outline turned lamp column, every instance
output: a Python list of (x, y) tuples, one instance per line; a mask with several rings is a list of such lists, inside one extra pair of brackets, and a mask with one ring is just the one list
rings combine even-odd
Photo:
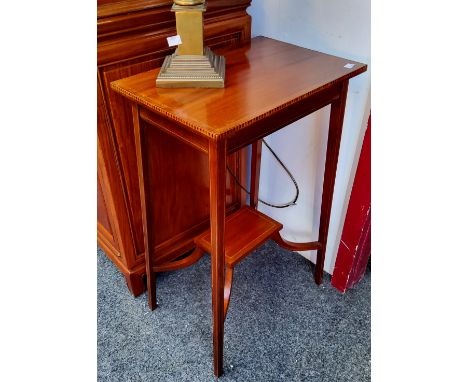
[(156, 80), (156, 86), (164, 88), (223, 88), (225, 76), (225, 62), (224, 57), (215, 55), (209, 48), (204, 48), (203, 43), (203, 14), (206, 10), (205, 0), (175, 0), (171, 11), (175, 12), (177, 33), (181, 40), (180, 44), (173, 55), (166, 57)]

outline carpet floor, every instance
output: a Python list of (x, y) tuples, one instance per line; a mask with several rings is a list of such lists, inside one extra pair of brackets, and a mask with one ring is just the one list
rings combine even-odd
[[(230, 305), (225, 324), (224, 374), (219, 381), (310, 381), (315, 382), (370, 381), (370, 270), (358, 285), (343, 295), (331, 286), (329, 276), (325, 276), (322, 286), (315, 285), (307, 260), (300, 255), (284, 250), (272, 242), (268, 242), (235, 267)], [(102, 251), (98, 247), (97, 264), (97, 325), (98, 381), (135, 381), (188, 382), (217, 380), (212, 373), (210, 260), (207, 255), (191, 267), (179, 271), (158, 274), (157, 281), (158, 308), (152, 312), (148, 309), (146, 293), (135, 298), (129, 293), (124, 278)]]

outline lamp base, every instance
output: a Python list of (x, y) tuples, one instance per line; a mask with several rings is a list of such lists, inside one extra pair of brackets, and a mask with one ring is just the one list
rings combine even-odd
[(223, 88), (225, 79), (225, 60), (223, 56), (216, 55), (208, 48), (204, 48), (204, 55), (177, 55), (177, 52), (171, 55), (166, 57), (156, 80), (156, 87), (165, 88)]

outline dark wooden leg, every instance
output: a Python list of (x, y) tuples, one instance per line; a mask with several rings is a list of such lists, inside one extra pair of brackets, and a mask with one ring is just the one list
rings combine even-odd
[[(248, 150), (248, 146), (245, 147), (238, 151), (240, 171), (239, 172), (241, 184), (246, 185), (247, 183), (247, 176)], [(241, 203), (241, 207), (246, 206), (249, 202), (247, 197), (248, 195), (241, 187), (237, 187), (239, 194), (239, 198)]]
[(147, 281), (148, 299), (148, 303), (151, 310), (156, 309), (156, 276), (153, 272), (152, 255), (150, 248), (154, 248), (154, 243), (151, 232), (151, 213), (149, 209), (150, 202), (149, 204), (150, 193), (147, 174), (146, 157), (144, 150), (145, 145), (144, 132), (141, 128), (139, 118), (137, 105), (133, 105), (132, 109), (135, 137), (138, 172), (139, 185), (141, 204), (143, 229), (145, 252), (145, 260)]
[(212, 273), (212, 302), (213, 324), (213, 344), (214, 374), (218, 377), (223, 374), (223, 347), (224, 325), (224, 246), (225, 226), (226, 180), (226, 143), (223, 139), (222, 141), (210, 141), (209, 146), (209, 165), (210, 187), (210, 222), (212, 251), (211, 255)]
[(327, 147), (325, 169), (323, 185), (321, 209), (319, 233), (318, 240), (322, 247), (317, 252), (317, 258), (314, 277), (317, 284), (321, 284), (323, 276), (323, 271), (331, 211), (335, 180), (341, 137), (346, 102), (348, 85), (348, 81), (344, 81), (342, 86), (340, 98), (332, 103), (331, 107)]
[(258, 202), (258, 197), (259, 181), (260, 173), (261, 159), (262, 141), (258, 139), (256, 142), (252, 143), (251, 148), (252, 148), (251, 159), (251, 168), (250, 191), (250, 207), (257, 208)]

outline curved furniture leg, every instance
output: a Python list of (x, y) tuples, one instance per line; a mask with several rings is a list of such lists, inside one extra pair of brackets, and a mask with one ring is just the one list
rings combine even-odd
[(318, 241), (313, 242), (297, 243), (289, 241), (286, 240), (282, 238), (279, 232), (276, 232), (272, 237), (272, 238), (277, 244), (286, 249), (293, 251), (317, 250), (323, 249), (322, 248), (322, 244)]
[(168, 262), (160, 265), (153, 266), (153, 272), (162, 272), (178, 270), (185, 268), (192, 265), (198, 261), (202, 257), (204, 253), (200, 248), (196, 247), (194, 251), (188, 256), (180, 260)]
[(233, 268), (226, 266), (225, 273), (224, 295), (224, 320), (226, 319), (228, 307), (229, 307), (230, 299), (232, 284), (233, 272)]

